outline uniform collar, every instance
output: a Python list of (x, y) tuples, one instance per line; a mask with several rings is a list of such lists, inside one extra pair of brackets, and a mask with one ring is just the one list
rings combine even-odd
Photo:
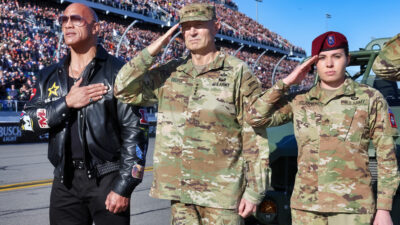
[(327, 96), (325, 95), (323, 90), (320, 86), (320, 81), (308, 92), (307, 96), (308, 100), (312, 101), (313, 100), (317, 100), (326, 105), (329, 101), (338, 96), (350, 96), (355, 94), (355, 86), (356, 82), (354, 82), (351, 78), (347, 77), (344, 82), (344, 83), (341, 87), (337, 89), (333, 95)]
[(218, 70), (221, 68), (223, 68), (225, 59), (227, 57), (224, 53), (220, 52), (219, 52), (213, 61), (209, 64), (208, 64), (207, 68), (206, 68), (199, 74), (195, 68), (190, 55), (183, 58), (183, 63), (179, 66), (177, 67), (177, 71), (183, 72), (187, 74), (191, 75), (194, 77), (198, 76), (198, 75), (206, 73), (212, 70)]

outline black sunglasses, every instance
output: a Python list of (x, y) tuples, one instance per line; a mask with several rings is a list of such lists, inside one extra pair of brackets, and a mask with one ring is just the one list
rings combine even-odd
[(58, 19), (59, 23), (61, 26), (65, 26), (68, 22), (70, 20), (73, 25), (76, 26), (82, 26), (84, 25), (86, 21), (85, 22), (84, 18), (79, 15), (72, 15), (68, 16), (64, 15), (61, 15)]

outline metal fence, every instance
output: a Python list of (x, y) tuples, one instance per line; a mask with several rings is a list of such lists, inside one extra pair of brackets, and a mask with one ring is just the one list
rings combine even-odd
[(16, 111), (14, 112), (22, 111), (24, 106), (26, 102), (27, 101), (11, 100), (0, 100), (0, 111)]

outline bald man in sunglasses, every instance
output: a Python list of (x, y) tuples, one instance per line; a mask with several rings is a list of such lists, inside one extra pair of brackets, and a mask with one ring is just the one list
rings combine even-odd
[(38, 134), (49, 132), (49, 139), (48, 158), (55, 168), (54, 177), (50, 200), (50, 225), (90, 225), (94, 223), (98, 225), (121, 224), (128, 225), (130, 221), (130, 196), (136, 186), (141, 182), (144, 170), (147, 145), (146, 126), (141, 124), (139, 109), (122, 103), (113, 96), (113, 88), (115, 77), (123, 63), (114, 57), (109, 55), (97, 42), (97, 35), (99, 31), (98, 18), (93, 10), (82, 4), (75, 3), (68, 6), (59, 20), (64, 36), (65, 43), (69, 46), (69, 54), (59, 62), (41, 71), (36, 87), (36, 94), (24, 109), (23, 121), (23, 129)]

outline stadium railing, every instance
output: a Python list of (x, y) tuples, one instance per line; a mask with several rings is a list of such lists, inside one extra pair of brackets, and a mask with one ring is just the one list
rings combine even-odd
[(0, 111), (13, 111), (17, 112), (23, 110), (23, 108), (27, 101), (13, 100), (0, 100)]

